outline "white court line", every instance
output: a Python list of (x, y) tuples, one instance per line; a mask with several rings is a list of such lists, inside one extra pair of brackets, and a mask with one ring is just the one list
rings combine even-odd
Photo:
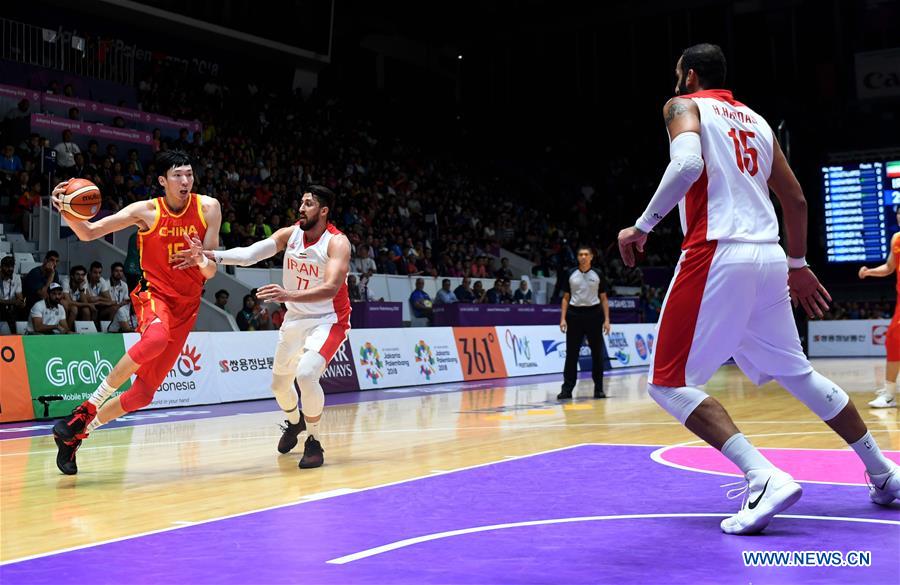
[[(658, 513), (656, 514), (641, 514), (575, 517), (517, 522), (475, 527), (430, 534), (397, 541), (327, 561), (327, 563), (340, 565), (367, 558), (395, 550), (426, 542), (457, 536), (512, 528), (580, 522), (614, 520), (650, 519), (663, 518), (720, 517), (728, 517), (734, 514), (704, 513), (678, 513), (666, 514)], [(892, 525), (900, 526), (900, 521), (846, 517), (835, 517), (781, 514), (774, 517), (810, 520), (853, 522)]]
[[(4, 561), (0, 561), (0, 566), (91, 548), (99, 546), (181, 529), (187, 526), (171, 526), (164, 528), (106, 540), (88, 544), (75, 546), (48, 552), (36, 554)], [(333, 494), (318, 498), (286, 503), (194, 522), (191, 526), (195, 526), (287, 507), (300, 505), (314, 501), (344, 495), (349, 488), (332, 490)], [(464, 467), (440, 473), (432, 473), (398, 481), (356, 489), (351, 489), (352, 493), (358, 493), (436, 477), (442, 475), (484, 467), (510, 461), (510, 459), (505, 459)], [(515, 457), (517, 460), (586, 446), (591, 444), (583, 443), (528, 454)], [(657, 445), (627, 445), (611, 444), (611, 446), (640, 446), (645, 447)], [(323, 492), (320, 496), (330, 492)]]
[[(650, 454), (651, 459), (661, 465), (677, 469), (699, 473), (729, 477), (744, 478), (741, 473), (730, 473), (703, 469), (687, 466), (664, 459), (662, 455), (669, 450), (680, 447), (700, 448), (707, 446), (703, 440), (693, 440), (687, 442), (661, 447)], [(796, 435), (829, 434), (836, 434), (832, 431), (815, 431), (813, 432), (799, 432), (771, 433), (752, 435), (746, 435), (750, 437), (762, 437)], [(804, 483), (826, 485), (837, 485), (857, 487), (866, 487), (866, 483), (855, 483), (795, 479), (798, 483)], [(851, 450), (849, 446), (845, 449), (823, 449), (791, 448), (770, 448), (781, 450), (814, 451), (829, 451), (842, 452)], [(897, 451), (883, 450), (888, 453), (897, 453)], [(759, 449), (771, 449), (766, 446)]]

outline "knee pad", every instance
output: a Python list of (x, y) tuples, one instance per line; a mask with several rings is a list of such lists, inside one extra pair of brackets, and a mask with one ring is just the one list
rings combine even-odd
[(140, 340), (133, 346), (128, 351), (129, 356), (137, 363), (142, 365), (151, 361), (162, 353), (166, 348), (168, 344), (169, 334), (169, 329), (162, 321), (154, 320), (145, 330), (141, 336)]
[(298, 402), (298, 397), (294, 386), (295, 374), (277, 374), (273, 373), (271, 387), (273, 393), (280, 408), (285, 412), (290, 412), (297, 408)]
[(160, 383), (155, 383), (138, 378), (130, 388), (120, 396), (120, 403), (123, 409), (127, 412), (133, 412), (145, 407), (151, 403), (158, 387)]
[(305, 417), (314, 418), (320, 416), (324, 408), (324, 392), (319, 382), (320, 377), (324, 371), (326, 364), (324, 357), (314, 351), (306, 351), (297, 365), (296, 376), (300, 389), (302, 407)]
[(829, 421), (839, 414), (846, 406), (849, 401), (849, 396), (842, 388), (817, 372), (812, 370), (810, 373), (794, 376), (784, 376), (776, 377), (777, 381), (795, 397), (803, 403), (824, 421)]
[(648, 391), (651, 397), (665, 410), (683, 425), (690, 415), (709, 394), (692, 386), (674, 387), (659, 386), (654, 384), (648, 384)]

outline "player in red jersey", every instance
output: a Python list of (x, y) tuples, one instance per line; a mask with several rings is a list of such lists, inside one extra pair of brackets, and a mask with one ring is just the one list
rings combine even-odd
[[(131, 226), (138, 226), (138, 241), (143, 278), (130, 295), (139, 323), (140, 340), (128, 350), (89, 398), (75, 409), (69, 418), (57, 420), (52, 429), (58, 447), (57, 466), (65, 475), (77, 474), (76, 451), (90, 432), (124, 414), (147, 406), (177, 359), (196, 320), (204, 283), (216, 274), (216, 264), (205, 257), (198, 258), (197, 265), (187, 270), (175, 270), (172, 264), (179, 251), (189, 249), (192, 236), (202, 240), (206, 249), (217, 249), (222, 210), (217, 199), (191, 192), (194, 180), (190, 158), (182, 151), (165, 151), (158, 154), (156, 161), (160, 184), (165, 190), (165, 196), (131, 204), (114, 214), (94, 222), (68, 221), (79, 240), (90, 241)], [(53, 191), (51, 200), (58, 209), (68, 182), (61, 182)], [(109, 397), (136, 372), (137, 377), (129, 390), (114, 398)]]
[[(885, 341), (886, 349), (885, 387), (876, 392), (876, 398), (867, 404), (872, 408), (897, 408), (896, 395), (896, 382), (900, 368), (900, 311), (895, 307), (893, 318), (888, 328)], [(886, 277), (897, 272), (897, 297), (900, 302), (900, 233), (895, 233), (891, 240), (890, 253), (885, 263), (875, 268), (861, 267), (858, 274), (860, 279), (864, 279), (868, 277)], [(900, 223), (900, 207), (896, 210), (898, 223)]]

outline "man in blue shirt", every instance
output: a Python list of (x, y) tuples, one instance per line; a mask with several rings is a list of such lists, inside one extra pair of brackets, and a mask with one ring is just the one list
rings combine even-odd
[(442, 279), (442, 288), (437, 293), (435, 303), (438, 304), (451, 304), (459, 302), (459, 300), (451, 289), (451, 281), (448, 279)]
[(424, 279), (418, 277), (415, 284), (416, 288), (411, 294), (409, 299), (414, 316), (418, 318), (431, 318), (432, 314), (432, 300), (429, 294), (424, 291)]

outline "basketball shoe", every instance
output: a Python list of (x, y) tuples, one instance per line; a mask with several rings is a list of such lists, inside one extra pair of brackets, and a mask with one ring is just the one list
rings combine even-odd
[(886, 472), (881, 474), (867, 474), (870, 484), (870, 497), (873, 502), (880, 505), (887, 505), (896, 499), (900, 500), (900, 468), (894, 463), (891, 468)]
[(752, 470), (746, 476), (746, 482), (743, 487), (729, 493), (729, 499), (745, 495), (741, 510), (735, 515), (722, 520), (720, 527), (724, 533), (740, 535), (754, 534), (762, 531), (775, 515), (785, 510), (798, 501), (802, 494), (802, 487), (788, 474), (775, 468)]
[(53, 432), (55, 436), (67, 441), (86, 438), (88, 435), (84, 432), (88, 424), (96, 417), (97, 411), (96, 406), (89, 402), (85, 401), (74, 409), (68, 419), (63, 419), (57, 420), (53, 427)]
[(306, 440), (304, 447), (304, 453), (299, 462), (299, 468), (304, 469), (320, 467), (324, 462), (324, 450), (321, 446), (320, 442), (310, 435)]
[(54, 435), (54, 440), (58, 448), (58, 453), (56, 459), (56, 463), (59, 470), (64, 474), (69, 475), (73, 475), (77, 474), (76, 452), (82, 443), (82, 439), (75, 439), (68, 441), (64, 440), (58, 436)]
[(298, 443), (298, 435), (307, 428), (301, 411), (300, 416), (300, 420), (297, 424), (293, 424), (286, 420), (284, 425), (279, 425), (282, 431), (282, 435), (278, 443), (277, 449), (281, 454), (285, 454), (291, 451)]
[(895, 397), (885, 389), (881, 389), (876, 392), (876, 398), (873, 400), (868, 402), (868, 406), (872, 408), (897, 408), (897, 403)]

